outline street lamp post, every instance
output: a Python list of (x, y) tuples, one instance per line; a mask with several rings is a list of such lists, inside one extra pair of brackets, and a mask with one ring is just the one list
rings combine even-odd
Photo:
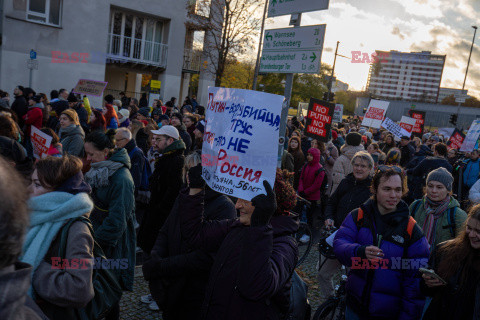
[[(477, 28), (477, 26), (472, 26), (473, 30), (474, 28), (474, 33), (473, 37), (470, 51), (465, 74), (464, 81), (462, 87), (462, 92), (464, 90), (468, 72), (469, 66), (469, 65), (471, 58), (473, 48), (476, 34)], [(460, 112), (460, 110), (461, 102), (459, 102), (457, 109), (457, 119)]]

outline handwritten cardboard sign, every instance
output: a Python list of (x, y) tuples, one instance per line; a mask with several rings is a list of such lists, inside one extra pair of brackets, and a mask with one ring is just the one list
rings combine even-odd
[(471, 125), (460, 149), (461, 152), (470, 152), (474, 150), (478, 140), (480, 133), (480, 120), (474, 120)]
[(401, 127), (401, 126), (390, 119), (386, 117), (381, 126), (393, 134), (394, 136), (395, 137), (399, 139), (403, 136), (410, 136), (410, 133)]
[(333, 117), (333, 122), (341, 123), (342, 121), (343, 115), (343, 111), (344, 107), (343, 104), (335, 104), (335, 109)]
[(35, 126), (31, 126), (31, 135), (30, 133), (31, 141), (33, 146), (34, 156), (35, 158), (40, 159), (47, 157), (50, 146), (51, 145), (52, 137), (36, 128)]
[(314, 139), (318, 139), (320, 141), (327, 142), (330, 130), (334, 112), (335, 108), (335, 104), (320, 100), (312, 98), (310, 100), (309, 107), (306, 119), (305, 135)]
[(202, 175), (209, 187), (216, 191), (242, 199), (249, 200), (261, 193), (266, 193), (263, 186), (263, 181), (267, 180), (273, 188), (276, 170), (281, 112), (284, 97), (276, 95), (250, 90), (209, 87), (209, 97), (206, 112), (206, 122), (202, 152)]
[(362, 121), (362, 126), (380, 129), (382, 123), (385, 118), (387, 109), (388, 109), (389, 103), (388, 101), (384, 101), (372, 99), (370, 102), (369, 106), (366, 111), (365, 115)]
[(106, 87), (108, 83), (107, 82), (99, 81), (84, 79), (80, 79), (77, 84), (73, 90), (74, 93), (95, 96), (102, 96), (103, 92)]
[(455, 129), (451, 135), (447, 143), (447, 145), (449, 148), (456, 149), (456, 150), (460, 149), (462, 145), (465, 138), (465, 135), (459, 130), (455, 128)]

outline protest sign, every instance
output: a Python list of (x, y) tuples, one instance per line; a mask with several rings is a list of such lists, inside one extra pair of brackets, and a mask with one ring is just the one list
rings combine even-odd
[(333, 117), (333, 121), (339, 123), (343, 122), (342, 121), (343, 115), (343, 108), (344, 108), (343, 104), (335, 104), (335, 109)]
[(266, 193), (262, 181), (267, 180), (273, 188), (276, 174), (280, 122), (282, 106), (285, 97), (272, 94), (249, 90), (209, 87), (209, 97), (206, 112), (206, 122), (202, 152), (202, 175), (209, 187), (216, 191), (235, 197), (248, 200), (259, 194)]
[(403, 136), (410, 136), (410, 133), (404, 129), (398, 124), (394, 122), (390, 119), (386, 117), (381, 126), (393, 134), (394, 136), (395, 137), (399, 139)]
[(52, 137), (36, 128), (35, 126), (31, 126), (31, 135), (30, 133), (31, 141), (33, 146), (34, 156), (35, 158), (40, 159), (47, 157), (48, 153), (48, 149), (50, 148)]
[(444, 137), (444, 141), (447, 141), (452, 135), (455, 130), (455, 128), (438, 128), (437, 133), (439, 134), (437, 135), (442, 135)]
[(95, 96), (102, 96), (104, 90), (107, 84), (107, 82), (99, 81), (84, 79), (80, 79), (77, 84), (73, 90), (74, 93)]
[(460, 149), (462, 145), (465, 138), (465, 135), (459, 130), (455, 128), (449, 139), (447, 143), (447, 146), (450, 148), (456, 149), (456, 150)]
[(424, 128), (425, 116), (425, 112), (421, 111), (411, 110), (409, 110), (409, 115), (416, 120), (416, 122), (412, 132), (414, 135), (419, 136), (421, 137), (423, 133)]
[(335, 104), (320, 100), (312, 98), (310, 100), (307, 117), (306, 118), (306, 124), (305, 135), (312, 138), (320, 141), (327, 142), (335, 108)]
[(460, 149), (461, 152), (469, 152), (473, 151), (477, 143), (480, 133), (480, 120), (474, 120), (471, 125)]
[(389, 105), (389, 101), (384, 101), (371, 99), (369, 106), (367, 109), (361, 125), (373, 128), (379, 129), (385, 117), (387, 109)]
[(416, 123), (416, 119), (404, 116), (402, 116), (401, 120), (399, 125), (409, 133), (409, 137), (410, 136)]

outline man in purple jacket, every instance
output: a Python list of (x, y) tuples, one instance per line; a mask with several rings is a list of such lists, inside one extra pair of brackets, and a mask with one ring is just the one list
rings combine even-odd
[(388, 319), (393, 320), (420, 319), (424, 303), (424, 298), (420, 291), (419, 284), (420, 278), (416, 276), (418, 269), (427, 266), (429, 254), (429, 247), (421, 229), (410, 216), (407, 204), (400, 199), (407, 193), (406, 178), (401, 168), (394, 166), (379, 166), (372, 182), (373, 197), (349, 214), (342, 224), (334, 239), (334, 252), (341, 263), (351, 268), (349, 273), (346, 287), (347, 291), (347, 303), (346, 318), (351, 320), (360, 319)]

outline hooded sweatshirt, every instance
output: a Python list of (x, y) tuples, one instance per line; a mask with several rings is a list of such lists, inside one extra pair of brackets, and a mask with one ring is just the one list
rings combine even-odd
[(32, 125), (39, 129), (43, 128), (42, 127), (43, 121), (43, 114), (42, 109), (44, 109), (44, 106), (41, 102), (34, 105), (35, 106), (30, 106), (27, 113), (23, 118), (27, 126), (27, 130), (26, 133), (28, 137), (30, 136), (31, 128)]
[(68, 154), (80, 157), (84, 156), (83, 155), (83, 150), (85, 134), (83, 130), (80, 125), (71, 124), (71, 125), (65, 128), (61, 128), (59, 133), (60, 141), (63, 147), (63, 154), (69, 153)]
[(307, 200), (315, 201), (320, 200), (321, 194), (321, 187), (323, 180), (325, 176), (325, 172), (323, 169), (320, 173), (322, 166), (319, 162), (320, 160), (320, 151), (315, 148), (309, 148), (308, 153), (312, 155), (313, 159), (303, 166), (299, 182), (299, 187), (298, 189), (299, 193), (304, 193)]

